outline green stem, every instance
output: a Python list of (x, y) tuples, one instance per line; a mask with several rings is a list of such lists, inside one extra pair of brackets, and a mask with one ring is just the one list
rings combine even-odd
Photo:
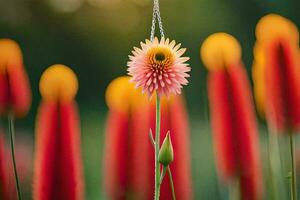
[(239, 200), (241, 199), (240, 192), (240, 184), (239, 177), (238, 177), (234, 179), (231, 184), (229, 190), (229, 200)]
[(269, 161), (269, 166), (270, 172), (269, 170), (270, 175), (271, 185), (271, 191), (272, 199), (277, 200), (285, 198), (285, 193), (284, 189), (285, 187), (282, 181), (282, 176), (283, 178), (282, 170), (283, 172), (281, 161), (281, 157), (278, 140), (279, 133), (269, 128), (269, 134), (268, 136), (269, 140), (268, 147), (269, 155), (268, 153)]
[(297, 200), (297, 190), (296, 175), (295, 152), (295, 144), (294, 140), (293, 133), (291, 133), (289, 134), (290, 148), (291, 164), (290, 175), (291, 173), (291, 179), (290, 183), (291, 191), (291, 200)]
[(11, 154), (13, 163), (13, 167), (15, 179), (17, 192), (18, 198), (20, 200), (22, 200), (21, 191), (19, 183), (18, 175), (17, 171), (15, 155), (15, 143), (14, 124), (14, 118), (13, 114), (10, 114), (8, 117), (8, 127), (10, 136), (10, 140)]
[(156, 94), (156, 126), (155, 143), (155, 189), (154, 200), (159, 200), (160, 192), (160, 166), (158, 158), (160, 145), (160, 98), (158, 94)]
[(168, 165), (168, 170), (167, 168), (170, 183), (171, 187), (173, 200), (176, 200), (176, 195), (175, 191), (174, 184), (171, 171), (169, 166)]
[(161, 174), (160, 180), (160, 184), (162, 184), (163, 179), (166, 173), (168, 167), (164, 166), (163, 167)]

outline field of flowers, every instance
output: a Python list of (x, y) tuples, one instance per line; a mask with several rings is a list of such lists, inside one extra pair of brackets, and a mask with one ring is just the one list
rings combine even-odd
[(253, 0), (249, 1), (229, 0), (53, 0), (38, 1), (33, 0), (0, 1), (0, 200), (94, 200), (98, 199), (119, 200), (190, 200), (194, 199), (229, 200), (299, 200), (300, 154), (299, 148), (300, 114), (300, 50), (299, 46), (300, 2), (292, 0)]

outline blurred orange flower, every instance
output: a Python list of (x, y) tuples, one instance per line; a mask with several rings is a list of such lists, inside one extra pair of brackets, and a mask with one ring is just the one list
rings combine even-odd
[(53, 65), (46, 70), (43, 74), (40, 81), (40, 90), (42, 97), (42, 101), (40, 105), (37, 117), (36, 132), (35, 164), (34, 173), (33, 198), (37, 200), (79, 200), (84, 199), (84, 183), (82, 169), (80, 143), (80, 136), (79, 119), (74, 98), (77, 92), (78, 84), (76, 76), (70, 68), (62, 65)]
[(23, 65), (23, 60), (21, 50), (17, 43), (9, 39), (0, 39), (0, 92), (0, 114), (3, 115), (8, 114), (8, 112), (12, 112), (17, 116), (21, 116), (25, 115), (28, 111), (30, 107), (31, 103), (31, 92), (28, 78)]
[(247, 78), (247, 75), (241, 60), (241, 48), (237, 40), (229, 34), (223, 33), (217, 33), (208, 37), (204, 42), (201, 48), (201, 58), (209, 71), (208, 84), (209, 99), (213, 132), (214, 134), (214, 145), (218, 171), (225, 181), (238, 181), (241, 195), (241, 199), (256, 200), (262, 198), (262, 174), (261, 176), (258, 136), (257, 128), (253, 103), (251, 98), (250, 85)]

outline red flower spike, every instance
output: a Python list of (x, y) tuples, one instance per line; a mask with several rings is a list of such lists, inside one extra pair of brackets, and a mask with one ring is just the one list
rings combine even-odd
[[(37, 118), (36, 137), (36, 156), (34, 174), (34, 183), (33, 198), (37, 200), (79, 200), (84, 199), (84, 182), (83, 178), (80, 148), (80, 132), (78, 114), (75, 102), (72, 100), (77, 90), (77, 82), (76, 75), (67, 67), (60, 65), (56, 65), (47, 69), (44, 73), (41, 79), (40, 86), (41, 91), (43, 99), (40, 106)], [(42, 91), (44, 88), (48, 91)]]
[(300, 59), (299, 54), (298, 47), (293, 47), (288, 41), (282, 40), (277, 43), (270, 44), (266, 49), (266, 70), (265, 68), (266, 76), (266, 95), (269, 97), (265, 100), (267, 101), (266, 108), (268, 111), (268, 118), (272, 126), (280, 130), (293, 130), (293, 132), (297, 132), (300, 127), (300, 84), (299, 63)]
[(7, 39), (1, 39), (0, 42), (0, 92), (0, 114), (5, 116), (9, 112), (13, 112), (17, 116), (21, 116), (25, 115), (28, 111), (30, 107), (31, 103), (31, 92), (28, 78), (23, 65), (22, 54), (20, 48), (17, 43), (11, 40)]
[(259, 162), (259, 151), (257, 127), (256, 126), (254, 111), (251, 99), (250, 89), (246, 74), (242, 66), (233, 66), (226, 71), (215, 71), (210, 73), (208, 87), (211, 112), (212, 126), (214, 134), (215, 152), (217, 160), (217, 165), (220, 171), (221, 176), (226, 180), (238, 177), (240, 181), (242, 196), (251, 199), (260, 199), (261, 193), (261, 178)]
[[(289, 133), (291, 132), (296, 133), (300, 128), (300, 73), (299, 69), (300, 63), (300, 53), (298, 45), (299, 41), (299, 33), (297, 27), (292, 22), (285, 18), (274, 14), (269, 14), (260, 19), (256, 27), (257, 46), (259, 51), (254, 51), (255, 60), (264, 60), (258, 65), (254, 65), (255, 79), (254, 83), (257, 88), (265, 88), (265, 94), (257, 92), (257, 97), (264, 99), (263, 106), (260, 105), (264, 110), (267, 119), (272, 128), (280, 131), (277, 132)], [(259, 74), (258, 72), (264, 72)]]
[(149, 128), (147, 115), (148, 111), (146, 97), (143, 97), (139, 92), (135, 92), (134, 85), (129, 82), (129, 77), (119, 77), (113, 81), (108, 87), (106, 94), (107, 103), (110, 108), (106, 125), (105, 153), (104, 154), (104, 184), (107, 194), (110, 199), (128, 199), (132, 198), (141, 199), (147, 199), (153, 196), (150, 189), (152, 186), (147, 175), (150, 168), (147, 164), (149, 146), (151, 145), (148, 136)]
[(105, 164), (104, 168), (105, 174), (104, 172), (105, 187), (108, 192), (108, 196), (112, 199), (117, 199), (123, 195), (125, 198), (126, 178), (126, 174), (125, 176), (127, 170), (125, 158), (127, 157), (127, 153), (126, 148), (123, 150), (127, 143), (126, 140), (128, 128), (128, 119), (124, 113), (110, 112), (108, 117), (107, 124), (107, 132), (110, 134), (106, 136), (106, 141), (104, 159)]
[(105, 161), (104, 172), (104, 181), (106, 190), (110, 199), (127, 199), (131, 197), (139, 199), (147, 199), (147, 197), (153, 196), (148, 189), (152, 187), (149, 182), (149, 178), (146, 174), (150, 170), (147, 164), (147, 155), (149, 155), (148, 150), (149, 143), (147, 134), (143, 135), (143, 133), (147, 133), (149, 130), (147, 129), (148, 125), (143, 112), (132, 112), (131, 117), (123, 113), (116, 111), (110, 111), (107, 124), (106, 147), (104, 161)]
[[(109, 199), (117, 200), (126, 199), (130, 199), (153, 200), (154, 187), (154, 149), (148, 136), (150, 128), (155, 131), (155, 108), (154, 104), (149, 102), (146, 96), (142, 96), (139, 90), (135, 90), (133, 84), (129, 82), (130, 77), (119, 77), (113, 81), (108, 87), (106, 94), (107, 103), (109, 107), (109, 113), (107, 123), (104, 160), (105, 164), (104, 169), (104, 182), (106, 191)], [(175, 160), (170, 165), (172, 172), (177, 198), (178, 199), (192, 199), (190, 164), (188, 137), (188, 128), (186, 112), (181, 97), (174, 97), (170, 101), (162, 103), (161, 142), (167, 131), (171, 131), (172, 142), (174, 149)], [(167, 200), (172, 199), (170, 186), (166, 174), (161, 191), (161, 199)]]
[[(209, 99), (212, 125), (215, 155), (217, 162), (217, 168), (224, 181), (232, 181), (237, 179), (240, 184), (241, 199), (252, 200), (257, 200), (262, 198), (262, 181), (260, 165), (258, 135), (254, 109), (250, 89), (250, 85), (248, 81), (246, 72), (240, 60), (240, 50), (234, 47), (239, 46), (238, 42), (230, 35), (223, 33), (216, 33), (209, 37), (204, 43), (201, 50), (202, 52), (209, 51), (204, 55), (210, 55), (212, 59), (216, 53), (217, 56), (224, 55), (223, 62), (211, 60), (207, 61), (208, 57), (202, 56), (204, 63), (209, 63), (208, 67), (209, 71), (208, 84)], [(232, 57), (233, 53), (235, 55), (233, 60)]]

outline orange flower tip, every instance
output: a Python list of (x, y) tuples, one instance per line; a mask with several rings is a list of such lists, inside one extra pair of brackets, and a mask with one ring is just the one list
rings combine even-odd
[(64, 65), (60, 64), (55, 64), (46, 69), (42, 75), (40, 81), (39, 87), (42, 98), (47, 101), (54, 101), (65, 102), (72, 101), (74, 98), (78, 90), (78, 82), (76, 74), (68, 67)]
[(256, 36), (258, 41), (264, 43), (271, 41), (278, 38), (286, 38), (290, 41), (297, 43), (299, 42), (299, 32), (296, 26), (293, 22), (286, 18), (282, 16), (275, 14), (268, 14), (260, 19), (256, 27)]
[(259, 59), (264, 59), (265, 56), (264, 55), (263, 49), (261, 45), (260, 45), (257, 41), (254, 45), (253, 49), (254, 59), (258, 59), (261, 60)]
[(141, 42), (140, 44), (140, 48), (136, 47), (133, 48), (132, 54), (129, 58), (129, 62), (127, 63), (128, 69), (128, 75), (132, 76), (132, 79), (136, 86), (136, 87), (140, 88), (150, 97), (156, 92), (160, 96), (172, 94), (180, 94), (183, 85), (188, 85), (188, 79), (189, 75), (188, 73), (191, 69), (187, 63), (186, 63), (189, 59), (189, 57), (182, 57), (186, 50), (185, 48), (180, 48), (182, 44), (176, 44), (175, 40), (171, 41), (168, 39), (162, 38), (159, 40), (156, 36), (153, 41), (145, 40), (145, 43)]
[(252, 76), (254, 84), (254, 94), (255, 100), (257, 107), (260, 116), (264, 118), (265, 114), (265, 89), (264, 78), (265, 73), (264, 73), (266, 62), (266, 60), (264, 52), (262, 46), (256, 42), (254, 46), (254, 51), (253, 49), (254, 55), (254, 61), (252, 67)]
[(108, 86), (106, 90), (105, 96), (107, 105), (108, 105), (109, 109), (113, 110), (117, 110), (123, 112), (128, 112), (130, 108), (137, 107), (138, 107), (147, 102), (146, 96), (141, 93), (140, 89), (136, 89), (129, 76), (122, 76), (113, 80)]
[(7, 65), (9, 62), (13, 62), (22, 63), (23, 58), (22, 57), (22, 53), (20, 48), (18, 44), (14, 41), (10, 39), (0, 39), (0, 72), (4, 72), (6, 69)]
[(170, 132), (168, 132), (163, 142), (159, 152), (158, 159), (161, 164), (165, 166), (168, 166), (174, 159), (174, 155), (173, 148), (170, 135)]
[(239, 63), (241, 59), (241, 47), (239, 43), (234, 37), (229, 34), (225, 33), (215, 33), (211, 35), (203, 42), (203, 43), (200, 49), (200, 56), (205, 66), (210, 70), (223, 69), (232, 65), (232, 64)]

